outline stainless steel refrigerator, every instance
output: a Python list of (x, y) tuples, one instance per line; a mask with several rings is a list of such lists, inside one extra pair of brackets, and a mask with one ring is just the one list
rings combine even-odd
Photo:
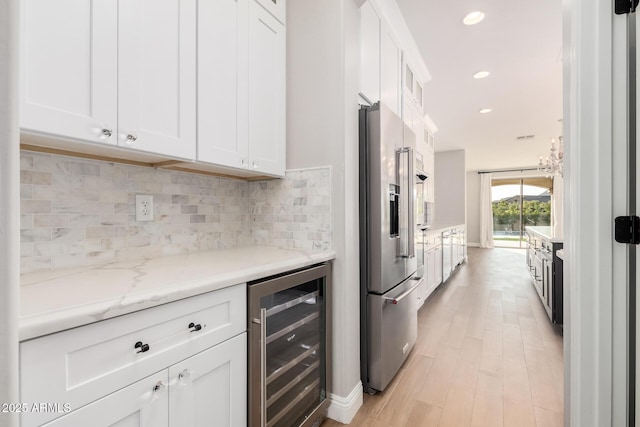
[(360, 267), (361, 307), (361, 373), (364, 390), (371, 393), (384, 390), (393, 378), (408, 356), (415, 343), (417, 334), (417, 289), (415, 248), (414, 187), (415, 182), (414, 161), (415, 135), (398, 116), (381, 102), (369, 107), (362, 107), (359, 113), (360, 157)]

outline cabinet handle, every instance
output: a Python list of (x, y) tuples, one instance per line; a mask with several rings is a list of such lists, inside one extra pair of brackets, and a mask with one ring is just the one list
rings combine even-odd
[(184, 369), (178, 376), (179, 380), (187, 380), (191, 375), (191, 371), (188, 369)]
[(260, 312), (260, 373), (261, 371), (260, 380), (260, 388), (261, 392), (260, 405), (262, 426), (267, 426), (266, 383), (266, 361), (267, 357), (266, 352), (266, 309), (261, 307)]
[(252, 165), (253, 169), (258, 169), (259, 167), (259, 166), (255, 161), (251, 163), (253, 164)]
[(104, 137), (109, 138), (111, 137), (113, 132), (112, 129), (107, 128), (103, 128), (101, 131), (101, 133)]
[(166, 386), (165, 382), (161, 380), (160, 382), (159, 380), (153, 388), (153, 392), (157, 392), (162, 390), (167, 387)]
[(203, 327), (199, 324), (194, 324), (193, 322), (189, 324), (188, 327), (190, 330), (190, 332), (196, 332), (201, 330), (202, 328)]
[(240, 160), (241, 166), (246, 167), (247, 165), (247, 163), (245, 159), (244, 158)]
[(137, 140), (138, 137), (135, 135), (131, 134), (127, 134), (126, 141), (127, 144), (134, 144)]
[(133, 348), (138, 349), (137, 353), (142, 353), (146, 352), (150, 350), (150, 348), (149, 344), (144, 344), (140, 341), (138, 341)]

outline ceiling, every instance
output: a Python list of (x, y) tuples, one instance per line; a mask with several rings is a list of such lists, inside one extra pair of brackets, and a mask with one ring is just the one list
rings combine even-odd
[[(561, 135), (562, 125), (559, 121), (562, 117), (562, 0), (556, 0), (458, 0), (454, 1), (432, 0), (396, 0), (433, 79), (425, 85), (425, 111), (439, 129), (436, 135), (436, 151), (466, 149), (467, 170), (501, 169), (536, 165), (539, 156), (548, 156), (551, 139)], [(478, 25), (465, 26), (461, 20), (472, 11), (482, 11), (487, 16)], [(480, 80), (474, 79), (473, 74), (482, 70), (490, 71), (491, 76)], [(492, 113), (479, 114), (481, 108), (492, 108)], [(519, 141), (516, 137), (529, 135), (535, 137)]]

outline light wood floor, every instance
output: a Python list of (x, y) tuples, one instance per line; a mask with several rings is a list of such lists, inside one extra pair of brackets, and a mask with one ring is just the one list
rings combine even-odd
[[(492, 250), (469, 248), (469, 260), (442, 286), (431, 296), (419, 313), (418, 341), (409, 358), (394, 380), (383, 393), (372, 396), (364, 394), (364, 404), (350, 425), (371, 427), (430, 426), (475, 426), (554, 427), (563, 425), (563, 369), (562, 336), (551, 324), (534, 289), (525, 266), (524, 251), (501, 249)], [(342, 426), (333, 420), (326, 420), (322, 427)]]

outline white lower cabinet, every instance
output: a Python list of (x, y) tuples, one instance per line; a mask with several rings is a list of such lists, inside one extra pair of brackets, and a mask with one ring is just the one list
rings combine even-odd
[(247, 365), (246, 359), (247, 351), (247, 337), (244, 333), (194, 356), (169, 368), (169, 426), (182, 427), (223, 426), (246, 427)]
[(246, 332), (227, 341), (202, 352), (163, 371), (139, 381), (53, 421), (45, 425), (49, 427), (132, 427), (136, 426), (163, 427), (195, 427), (211, 425), (241, 427), (246, 425)]
[(167, 370), (139, 381), (107, 396), (44, 425), (48, 427), (75, 427), (98, 426), (121, 427), (151, 426), (156, 427), (167, 427), (169, 422), (168, 401), (169, 393), (167, 387), (168, 381)]
[(426, 299), (442, 282), (442, 247), (440, 237), (432, 238), (427, 239), (430, 244), (425, 255), (425, 267), (426, 271), (425, 284)]
[(21, 402), (43, 402), (67, 406), (68, 414), (58, 411), (27, 411), (21, 415), (21, 427), (46, 425), (78, 427), (91, 426), (199, 426), (208, 425), (240, 427), (246, 425), (246, 286), (241, 284), (23, 342), (20, 346)]

